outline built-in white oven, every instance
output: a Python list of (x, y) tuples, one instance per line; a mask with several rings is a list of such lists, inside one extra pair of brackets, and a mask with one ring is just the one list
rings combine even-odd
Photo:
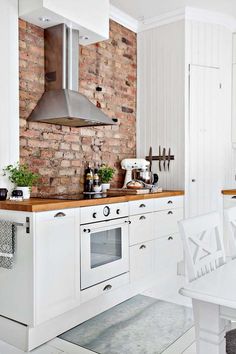
[[(101, 213), (101, 207), (94, 207), (97, 208), (101, 215), (100, 219), (108, 218), (103, 221), (96, 221), (91, 223), (81, 224), (81, 290), (85, 289), (92, 286), (117, 276), (125, 273), (129, 271), (129, 257), (128, 226), (129, 222), (128, 217), (120, 217), (121, 212), (120, 209), (116, 209), (116, 212), (112, 212), (111, 207), (107, 206), (102, 206), (102, 211)], [(99, 213), (93, 210), (92, 216), (96, 218)], [(109, 220), (109, 216), (111, 217), (115, 215), (117, 217)], [(91, 207), (88, 211), (91, 211)]]

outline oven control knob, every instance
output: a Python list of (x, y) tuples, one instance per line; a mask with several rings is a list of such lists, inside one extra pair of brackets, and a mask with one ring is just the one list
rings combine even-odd
[(103, 213), (105, 217), (109, 216), (110, 214), (110, 208), (107, 206), (105, 206), (103, 210)]
[(93, 214), (93, 218), (97, 218), (97, 213), (95, 211)]
[(116, 212), (117, 215), (121, 214), (120, 213), (120, 209), (117, 209)]

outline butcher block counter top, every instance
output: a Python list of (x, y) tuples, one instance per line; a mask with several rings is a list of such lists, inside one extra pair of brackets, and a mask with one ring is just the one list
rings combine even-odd
[(222, 194), (225, 195), (236, 195), (236, 190), (234, 189), (230, 190), (222, 190)]
[(12, 201), (8, 200), (4, 201), (0, 201), (0, 209), (5, 210), (17, 211), (32, 212), (39, 212), (46, 211), (63, 209), (81, 207), (92, 206), (97, 205), (117, 203), (138, 200), (142, 200), (154, 198), (160, 198), (178, 196), (184, 195), (184, 191), (176, 190), (177, 191), (164, 191), (160, 193), (152, 193), (144, 195), (136, 195), (114, 196), (110, 196), (103, 198), (94, 199), (74, 200), (69, 200), (37, 198), (32, 198), (28, 200), (22, 201)]

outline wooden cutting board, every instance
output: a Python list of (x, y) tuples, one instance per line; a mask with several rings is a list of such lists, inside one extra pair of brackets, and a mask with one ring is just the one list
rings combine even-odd
[(146, 188), (138, 189), (119, 188), (113, 188), (108, 190), (107, 189), (107, 194), (112, 195), (136, 195), (149, 194), (150, 192), (150, 190)]

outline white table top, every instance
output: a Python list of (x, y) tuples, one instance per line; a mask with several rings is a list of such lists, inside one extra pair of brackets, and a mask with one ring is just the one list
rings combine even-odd
[(180, 293), (185, 296), (190, 297), (194, 299), (212, 303), (236, 309), (236, 260), (233, 260), (214, 271), (192, 282), (185, 285), (184, 288), (180, 289)]

